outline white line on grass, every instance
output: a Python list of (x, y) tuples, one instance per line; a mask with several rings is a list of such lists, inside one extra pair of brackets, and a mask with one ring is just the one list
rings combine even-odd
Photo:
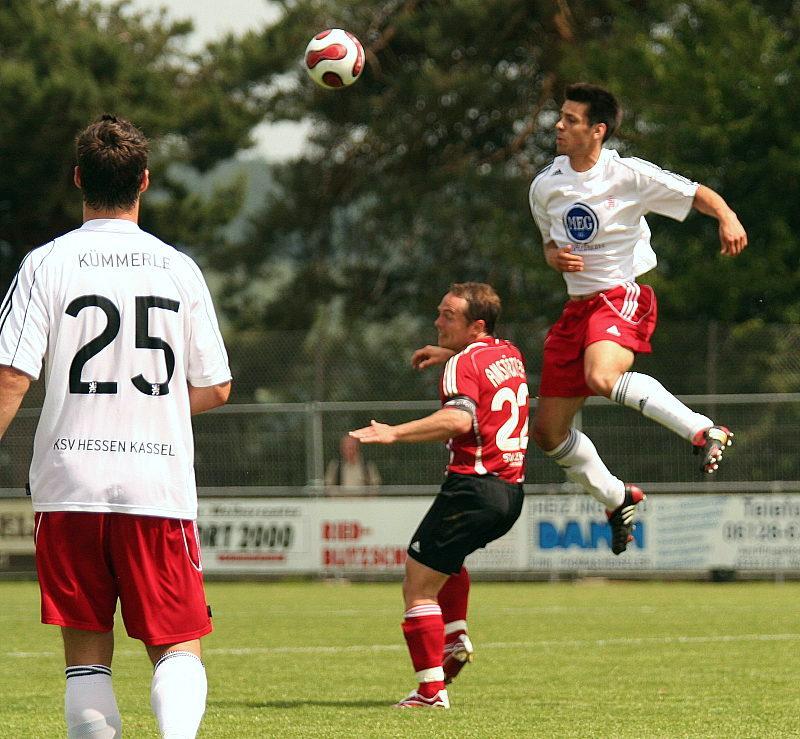
[[(547, 640), (504, 642), (479, 642), (480, 649), (503, 649), (572, 648), (619, 646), (647, 644), (696, 644), (715, 643), (800, 641), (800, 633), (787, 634), (754, 634), (691, 636), (627, 637), (591, 640)], [(239, 656), (269, 654), (313, 654), (317, 653), (332, 654), (343, 653), (404, 651), (406, 647), (403, 643), (387, 644), (337, 646), (294, 646), (223, 648), (204, 648), (204, 654), (226, 656)], [(59, 653), (53, 651), (31, 652), (6, 652), (4, 656), (11, 658), (37, 658), (54, 656)], [(120, 650), (116, 653), (126, 656), (139, 655), (139, 650)]]

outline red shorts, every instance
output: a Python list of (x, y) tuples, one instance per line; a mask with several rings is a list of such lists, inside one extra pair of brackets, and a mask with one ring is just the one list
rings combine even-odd
[(105, 633), (113, 628), (117, 598), (120, 602), (122, 617), (128, 634), (150, 646), (170, 644), (196, 639), (211, 632), (212, 626), (204, 591), (197, 528), (194, 521), (112, 513), (57, 512), (36, 512), (35, 523), (36, 562), (41, 594), (42, 623)]
[(561, 316), (548, 332), (544, 345), (543, 362), (539, 395), (546, 397), (581, 397), (595, 395), (585, 382), (584, 367), (584, 353), (587, 346), (595, 342), (606, 340), (612, 341), (637, 353), (651, 352), (650, 338), (656, 326), (658, 304), (651, 286), (628, 282), (585, 300), (568, 300)]

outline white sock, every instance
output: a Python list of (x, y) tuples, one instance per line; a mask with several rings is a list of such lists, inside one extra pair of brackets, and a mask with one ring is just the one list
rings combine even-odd
[(190, 652), (180, 651), (172, 651), (165, 654), (155, 665), (151, 689), (151, 705), (158, 722), (162, 737), (172, 739), (193, 739), (196, 735), (205, 710), (207, 690), (207, 680), (204, 666), (200, 658)]
[(65, 715), (68, 731), (67, 738), (90, 737), (94, 739), (114, 739), (122, 736), (121, 719), (112, 686), (111, 669), (103, 665), (74, 665), (66, 668)]
[(611, 511), (623, 503), (625, 492), (625, 484), (611, 473), (600, 458), (594, 445), (590, 439), (576, 428), (571, 428), (565, 441), (554, 449), (544, 453), (564, 469), (568, 479), (576, 483)]
[(692, 441), (697, 433), (713, 425), (711, 419), (690, 409), (663, 387), (661, 383), (649, 376), (633, 372), (626, 372), (621, 375), (612, 389), (611, 399), (620, 404), (638, 411), (682, 437)]

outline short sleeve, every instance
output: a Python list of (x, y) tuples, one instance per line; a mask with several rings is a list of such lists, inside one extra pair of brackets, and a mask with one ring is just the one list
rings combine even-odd
[(211, 296), (201, 272), (192, 261), (191, 266), (197, 279), (194, 297), (191, 305), (190, 322), (190, 339), (187, 354), (188, 358), (187, 377), (190, 384), (196, 387), (207, 387), (227, 382), (231, 377), (227, 354), (219, 327)]
[(551, 222), (541, 198), (541, 189), (537, 192), (537, 187), (539, 180), (537, 177), (532, 183), (529, 192), (529, 205), (533, 218), (541, 233), (543, 242), (546, 243), (552, 240), (551, 233)]
[(48, 304), (43, 265), (55, 243), (33, 250), (23, 261), (11, 284), (0, 309), (0, 365), (11, 366), (25, 373), (35, 380), (39, 377), (43, 359), (47, 351), (49, 331)]
[(652, 212), (672, 218), (676, 220), (683, 221), (690, 212), (699, 184), (682, 176), (661, 168), (649, 162), (636, 158), (630, 158), (629, 161), (635, 176), (635, 186), (646, 212)]
[(455, 355), (446, 363), (441, 382), (441, 395), (444, 402), (455, 397), (466, 397), (471, 399), (477, 404), (480, 395), (477, 369), (468, 354), (459, 353)]

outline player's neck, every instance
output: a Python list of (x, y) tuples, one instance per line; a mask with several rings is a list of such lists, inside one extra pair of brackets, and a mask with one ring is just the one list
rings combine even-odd
[(90, 220), (101, 219), (116, 219), (132, 221), (134, 223), (138, 223), (139, 211), (139, 200), (132, 208), (127, 210), (113, 209), (95, 209), (84, 202), (83, 207), (83, 221), (84, 223)]
[(598, 161), (602, 152), (602, 146), (593, 148), (587, 151), (577, 153), (569, 155), (570, 167), (576, 172), (584, 172), (590, 170)]
[(457, 353), (465, 349), (472, 344), (483, 339), (491, 337), (489, 336), (491, 335), (485, 332), (470, 338), (464, 345), (457, 349), (450, 347), (449, 348)]

